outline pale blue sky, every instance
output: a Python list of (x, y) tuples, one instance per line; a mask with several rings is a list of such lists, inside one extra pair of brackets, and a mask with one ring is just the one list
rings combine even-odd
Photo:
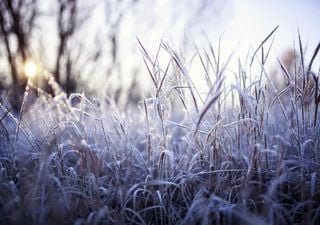
[[(141, 54), (137, 49), (138, 45), (136, 40), (138, 36), (151, 55), (155, 52), (162, 38), (178, 51), (183, 45), (188, 44), (186, 51), (194, 51), (192, 43), (204, 44), (206, 37), (215, 45), (218, 39), (222, 36), (222, 46), (221, 51), (222, 57), (226, 59), (232, 51), (237, 50), (234, 57), (235, 61), (230, 63), (230, 67), (235, 67), (238, 57), (244, 59), (248, 51), (256, 48), (260, 43), (272, 30), (275, 26), (280, 25), (275, 37), (273, 57), (282, 54), (287, 48), (292, 48), (295, 39), (297, 43), (297, 30), (299, 26), (302, 37), (303, 43), (308, 45), (309, 50), (307, 55), (311, 55), (312, 51), (320, 40), (320, 29), (318, 29), (320, 20), (320, 0), (204, 0), (200, 1), (192, 0), (143, 0), (141, 5), (125, 12), (119, 32), (119, 57), (123, 66), (121, 72), (124, 81), (129, 80), (133, 69), (140, 66), (144, 66), (141, 59)], [(98, 44), (100, 49), (108, 49), (105, 23), (105, 9), (100, 0), (94, 0), (90, 2), (97, 5), (88, 24), (88, 31), (82, 31), (78, 37), (81, 42), (85, 37), (86, 46), (90, 47)], [(54, 61), (51, 59), (57, 44), (54, 35), (47, 35), (55, 32), (53, 23), (49, 19), (42, 21), (44, 31), (43, 36), (45, 40), (50, 40), (51, 45), (46, 45), (48, 65), (54, 65)], [(103, 66), (107, 65), (109, 60), (107, 55), (102, 61), (102, 66), (96, 74), (92, 75), (93, 80), (100, 80), (106, 75)], [(98, 38), (99, 42), (94, 39), (95, 32), (99, 32)], [(45, 6), (51, 11), (50, 2), (46, 2)], [(197, 73), (198, 66), (194, 66), (194, 73)], [(147, 73), (140, 79), (148, 79)], [(114, 76), (114, 80), (118, 82), (119, 78)]]
[(275, 34), (275, 40), (273, 46), (273, 57), (279, 56), (286, 50), (294, 47), (294, 41), (297, 46), (298, 40), (298, 27), (300, 31), (303, 43), (308, 46), (307, 57), (309, 57), (320, 40), (320, 30), (318, 29), (320, 18), (320, 0), (270, 0), (266, 1), (260, 0), (232, 0), (228, 3), (232, 6), (225, 9), (224, 13), (232, 16), (228, 18), (224, 17), (226, 20), (221, 22), (223, 28), (225, 32), (224, 36), (224, 40), (226, 43), (226, 50), (231, 51), (240, 40), (240, 47), (238, 47), (238, 53), (241, 58), (244, 58), (249, 48), (255, 49), (268, 34), (279, 24), (279, 27)]

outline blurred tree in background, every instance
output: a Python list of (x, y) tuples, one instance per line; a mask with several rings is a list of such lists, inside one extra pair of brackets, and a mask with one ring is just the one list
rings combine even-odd
[[(49, 51), (47, 46), (54, 44), (47, 41), (47, 36), (55, 36), (57, 41), (56, 46), (55, 53), (51, 52), (46, 54), (54, 57), (55, 64), (49, 69), (52, 73), (57, 83), (69, 94), (78, 91), (87, 91), (86, 82), (83, 78), (83, 72), (92, 73), (97, 68), (96, 64), (102, 55), (103, 47), (101, 42), (109, 42), (110, 47), (109, 54), (111, 55), (112, 67), (116, 66), (118, 42), (117, 38), (119, 25), (124, 14), (128, 7), (131, 7), (139, 1), (135, 0), (120, 1), (107, 0), (98, 4), (105, 7), (106, 17), (105, 25), (108, 27), (108, 33), (105, 38), (101, 38), (101, 33), (97, 33), (94, 38), (95, 44), (86, 45), (85, 40), (89, 34), (82, 28), (91, 17), (94, 17), (93, 10), (97, 2), (93, 1), (91, 4), (81, 0), (53, 0), (45, 3), (37, 0), (4, 0), (0, 2), (0, 62), (1, 66), (0, 75), (0, 90), (7, 98), (10, 104), (15, 110), (19, 110), (24, 90), (27, 82), (27, 78), (23, 72), (22, 66), (28, 60), (38, 57), (43, 64), (43, 68), (49, 68), (44, 52)], [(41, 21), (46, 19), (49, 15), (54, 22), (56, 33), (44, 33), (39, 25)], [(51, 93), (53, 93), (48, 84), (44, 84), (42, 88)], [(42, 10), (44, 4), (50, 4), (49, 12)], [(41, 49), (35, 49), (33, 42), (37, 42)], [(90, 65), (92, 69), (88, 72), (85, 67)], [(106, 73), (111, 73), (111, 66)], [(42, 33), (37, 37), (35, 33)], [(125, 2), (126, 7), (123, 6)]]
[[(211, 15), (214, 1), (199, 1), (187, 0), (182, 3), (177, 4), (172, 1), (154, 2), (150, 0), (49, 0), (45, 1), (33, 0), (0, 0), (0, 79), (0, 97), (1, 103), (12, 107), (17, 111), (20, 107), (27, 80), (23, 65), (29, 60), (37, 61), (41, 68), (41, 72), (46, 71), (52, 73), (56, 81), (66, 93), (81, 92), (92, 93), (112, 98), (117, 103), (126, 104), (137, 103), (141, 97), (141, 83), (145, 89), (147, 82), (140, 82), (143, 62), (138, 66), (137, 54), (129, 60), (126, 56), (138, 51), (137, 45), (127, 43), (134, 42), (137, 35), (149, 49), (148, 42), (153, 42), (153, 46), (158, 45), (162, 34), (166, 31), (179, 40), (184, 38), (181, 45), (185, 45), (186, 37), (192, 36), (183, 28), (188, 27), (189, 31), (197, 27), (197, 21), (206, 21), (204, 15)], [(41, 74), (34, 83), (47, 92), (53, 94), (50, 86), (45, 78)], [(178, 25), (180, 33), (184, 33), (182, 38), (176, 32)], [(150, 34), (155, 30), (155, 26), (157, 35)]]
[[(11, 80), (11, 90), (9, 91), (10, 101), (13, 107), (18, 108), (21, 101), (21, 93), (22, 93), (26, 84), (26, 77), (19, 77), (18, 65), (18, 61), (22, 62), (26, 61), (30, 53), (29, 48), (31, 34), (35, 26), (35, 19), (38, 15), (37, 5), (39, 1), (35, 0), (4, 0), (0, 2), (0, 35), (1, 41), (5, 48), (6, 59), (8, 63), (10, 68)], [(1, 85), (4, 86), (3, 81), (1, 81)]]

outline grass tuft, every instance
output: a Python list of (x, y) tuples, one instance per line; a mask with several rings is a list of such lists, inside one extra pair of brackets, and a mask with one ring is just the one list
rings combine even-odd
[[(202, 68), (208, 91), (205, 97), (197, 88), (192, 79), (193, 75), (183, 57), (166, 43), (161, 43), (154, 58), (138, 39), (144, 62), (155, 91), (136, 108), (119, 109), (110, 100), (106, 103), (88, 99), (82, 94), (72, 94), (68, 98), (49, 73), (45, 76), (55, 95), (51, 96), (30, 82), (27, 86), (21, 111), (16, 113), (0, 105), (0, 224), (73, 224), (77, 225), (92, 224), (181, 224), (320, 224), (320, 154), (320, 131), (318, 110), (320, 101), (318, 74), (311, 70), (319, 51), (319, 44), (308, 63), (299, 34), (299, 51), (295, 51), (291, 62), (278, 58), (278, 67), (271, 73), (265, 68), (272, 44), (266, 47), (277, 28), (277, 26), (253, 53), (246, 67), (239, 62), (239, 71), (235, 74), (237, 79), (233, 85), (226, 84), (225, 78), (232, 73), (227, 67), (230, 57), (224, 65), (220, 53), (220, 42), (217, 50), (211, 45), (196, 50), (193, 60), (198, 59)], [(167, 60), (162, 67), (159, 61), (161, 55), (167, 55)]]

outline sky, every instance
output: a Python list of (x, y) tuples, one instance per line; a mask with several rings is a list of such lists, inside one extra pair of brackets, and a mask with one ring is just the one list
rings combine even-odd
[[(198, 1), (186, 1), (188, 4), (178, 4), (184, 1), (177, 1), (164, 0), (160, 1), (151, 1), (153, 6), (147, 6), (149, 14), (154, 17), (155, 23), (155, 29), (148, 30), (142, 23), (140, 31), (136, 26), (127, 26), (134, 27), (135, 31), (132, 33), (139, 37), (145, 45), (146, 49), (155, 52), (158, 44), (157, 40), (163, 39), (169, 42), (177, 51), (184, 43), (186, 36), (189, 42), (200, 46), (204, 44), (207, 39), (215, 46), (221, 36), (221, 52), (222, 58), (227, 59), (230, 54), (234, 52), (233, 59), (228, 65), (232, 70), (236, 70), (239, 58), (244, 61), (249, 51), (253, 52), (267, 35), (279, 24), (279, 27), (275, 34), (275, 37), (271, 54), (270, 67), (276, 65), (276, 58), (281, 56), (286, 50), (291, 49), (298, 44), (298, 28), (303, 42), (307, 48), (307, 58), (310, 58), (313, 51), (320, 40), (320, 29), (317, 28), (320, 20), (320, 0), (218, 0), (213, 1), (207, 0), (199, 1), (203, 5), (195, 3)], [(201, 88), (204, 82), (194, 74), (194, 78)], [(200, 70), (200, 65), (194, 65), (193, 72), (195, 74)], [(126, 43), (130, 43), (130, 34), (128, 31)], [(190, 51), (194, 51), (191, 46)]]
[[(235, 56), (229, 66), (232, 68), (236, 68), (238, 57), (243, 61), (245, 60), (248, 50), (254, 51), (264, 39), (278, 24), (279, 26), (276, 32), (270, 59), (269, 67), (274, 67), (277, 63), (276, 58), (281, 56), (284, 52), (297, 46), (298, 42), (298, 30), (300, 32), (303, 44), (307, 47), (306, 57), (310, 59), (312, 53), (316, 46), (320, 40), (320, 31), (317, 27), (320, 20), (320, 0), (270, 0), (266, 1), (258, 0), (235, 0), (228, 2), (230, 6), (224, 8), (223, 15), (219, 23), (222, 26), (220, 32), (224, 32), (222, 38), (225, 49), (224, 53), (225, 57), (236, 48)], [(317, 70), (319, 66), (318, 62), (313, 68)]]
[[(316, 28), (318, 27), (317, 21), (320, 21), (320, 0), (272, 0), (264, 1), (258, 0), (233, 0), (233, 15), (227, 23), (227, 28), (229, 31), (229, 35), (234, 32), (238, 37), (242, 38), (243, 42), (247, 44), (257, 45), (276, 25), (279, 25), (279, 29), (276, 33), (275, 45), (274, 46), (277, 51), (282, 51), (287, 48), (291, 48), (293, 44), (293, 40), (297, 38), (297, 31), (299, 28), (304, 44), (315, 46), (320, 40), (320, 30)], [(228, 41), (232, 41), (235, 37), (230, 37)]]
[[(274, 59), (297, 44), (298, 37), (297, 32), (299, 27), (303, 43), (307, 46), (307, 58), (309, 58), (320, 39), (320, 31), (317, 27), (320, 20), (320, 0), (197, 0), (142, 0), (141, 3), (125, 12), (119, 31), (119, 50), (118, 57), (121, 64), (121, 77), (115, 76), (109, 82), (122, 82), (128, 86), (132, 77), (132, 70), (141, 69), (138, 80), (150, 80), (142, 60), (142, 55), (139, 49), (137, 38), (141, 41), (151, 56), (155, 54), (161, 40), (167, 42), (173, 49), (192, 55), (195, 51), (195, 46), (200, 47), (204, 46), (209, 42), (216, 48), (221, 37), (221, 57), (226, 60), (233, 52), (233, 57), (229, 64), (230, 70), (236, 70), (239, 58), (244, 63), (248, 52), (253, 52), (267, 35), (278, 25), (271, 54)], [(106, 12), (101, 0), (91, 0), (95, 7), (91, 19), (87, 23), (87, 31), (80, 31), (79, 41), (84, 41), (87, 47), (99, 45), (100, 49), (108, 49), (106, 42), (107, 29), (105, 25), (106, 17)], [(54, 36), (45, 34), (55, 33), (54, 23), (48, 16), (41, 21), (43, 29), (41, 35), (52, 44), (44, 46), (49, 49), (47, 53), (48, 69), (54, 65), (54, 50), (58, 47)], [(201, 68), (200, 63), (193, 65), (190, 74), (200, 88), (204, 85), (199, 75)], [(102, 67), (94, 75), (89, 74), (95, 82), (105, 86), (101, 80), (105, 75), (105, 71)], [(53, 13), (51, 4), (46, 2), (43, 6), (49, 13)], [(108, 55), (102, 60), (102, 66), (111, 61)], [(166, 58), (160, 60), (165, 68)], [(98, 31), (98, 40), (93, 36)], [(270, 68), (275, 61), (270, 60)], [(145, 86), (149, 82), (140, 82)]]

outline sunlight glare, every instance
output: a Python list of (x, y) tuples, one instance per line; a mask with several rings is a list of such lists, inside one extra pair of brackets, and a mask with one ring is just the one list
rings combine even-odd
[(34, 61), (28, 60), (29, 61), (25, 62), (24, 68), (24, 72), (27, 77), (31, 79), (35, 77), (38, 73), (38, 66)]

